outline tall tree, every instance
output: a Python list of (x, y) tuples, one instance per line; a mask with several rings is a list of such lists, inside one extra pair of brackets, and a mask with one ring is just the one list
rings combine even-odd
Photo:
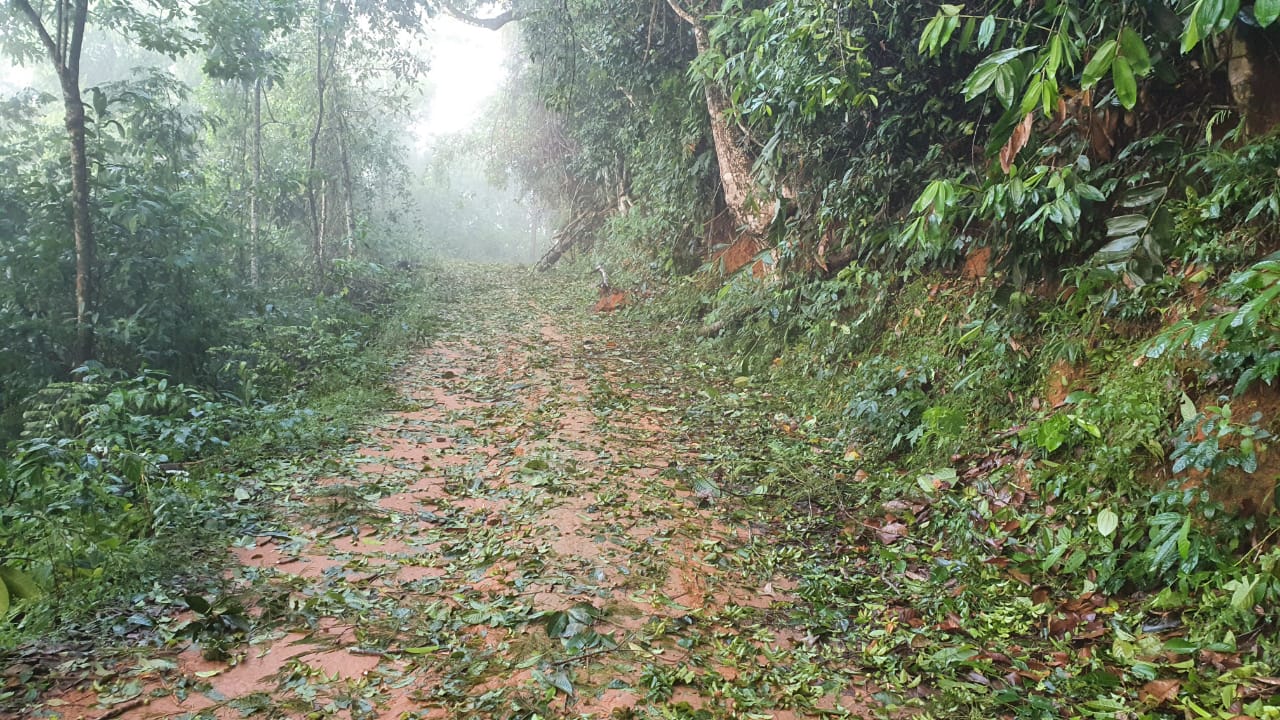
[(312, 250), (315, 276), (317, 286), (321, 285), (324, 276), (326, 259), (325, 238), (325, 183), (318, 170), (318, 163), (321, 137), (325, 126), (327, 93), (338, 55), (339, 29), (331, 26), (337, 15), (326, 9), (325, 0), (317, 0), (315, 10), (315, 39), (314, 76), (316, 104), (314, 122), (309, 140), (309, 150), (306, 182), (308, 206), (312, 225)]
[(204, 3), (198, 16), (202, 32), (208, 39), (205, 51), (204, 71), (209, 77), (237, 82), (250, 93), (250, 127), (248, 207), (249, 213), (249, 275), (251, 285), (256, 288), (261, 284), (263, 206), (262, 173), (262, 108), (265, 92), (281, 81), (288, 59), (271, 47), (274, 40), (295, 25), (300, 11), (298, 3), (285, 0), (217, 0)]
[[(720, 179), (715, 201), (702, 219), (688, 215), (683, 222), (706, 226), (708, 238), (716, 244), (742, 237), (753, 242), (763, 239), (774, 216), (768, 193), (755, 176), (751, 141), (721, 77), (705, 71), (720, 53), (704, 10), (705, 0), (656, 0), (652, 2), (562, 3), (540, 4), (530, 0), (517, 0), (499, 14), (484, 18), (476, 5), (460, 5), (461, 1), (444, 3), (447, 11), (467, 23), (493, 29), (524, 19), (525, 41), (532, 63), (543, 68), (537, 83), (549, 109), (564, 114), (579, 151), (565, 163), (576, 168), (593, 191), (584, 208), (573, 208), (574, 221), (585, 213), (599, 215), (604, 201), (594, 194), (609, 195), (610, 210), (624, 215), (633, 204), (634, 164), (648, 161), (637, 156), (656, 153), (672, 159), (671, 147), (681, 148), (683, 167), (667, 166), (668, 180), (648, 184), (664, 193), (684, 194), (704, 166), (697, 158), (706, 157)], [(673, 87), (691, 82), (696, 85), (701, 100), (690, 107), (692, 124), (698, 124), (696, 114), (704, 115), (710, 148), (681, 128), (668, 124), (670, 113), (683, 113), (683, 109), (664, 105)], [(564, 244), (574, 245), (591, 233), (560, 233)], [(669, 175), (673, 171), (691, 183), (683, 183)], [(716, 214), (722, 219), (706, 224), (705, 218)], [(677, 37), (686, 32), (693, 42)]]
[(95, 245), (90, 203), (91, 197), (86, 140), (86, 119), (80, 84), (80, 64), (88, 12), (88, 0), (55, 0), (50, 11), (52, 18), (46, 18), (26, 0), (10, 0), (35, 32), (49, 59), (60, 85), (64, 109), (64, 122), (70, 146), (71, 206), (75, 261), (75, 305), (76, 341), (72, 356), (74, 363), (80, 364), (92, 358), (94, 351), (93, 317), (95, 301), (94, 273), (95, 269)]
[[(753, 159), (745, 149), (746, 139), (732, 119), (732, 110), (729, 95), (716, 77), (704, 77), (702, 83), (713, 142), (725, 203), (736, 225), (749, 235), (760, 238), (766, 233), (771, 217), (761, 204), (762, 194), (753, 176)], [(712, 49), (707, 29), (701, 19), (686, 9), (676, 0), (667, 0), (667, 4), (678, 17), (691, 27), (699, 56), (708, 55)]]

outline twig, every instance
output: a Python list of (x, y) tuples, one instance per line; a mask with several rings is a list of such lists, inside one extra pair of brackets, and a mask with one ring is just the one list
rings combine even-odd
[(345, 651), (350, 654), (355, 655), (373, 656), (395, 661), (400, 659), (400, 657), (389, 652), (370, 648), (355, 647), (353, 648), (346, 648)]
[(629, 643), (637, 634), (633, 631), (626, 636), (623, 640), (613, 647), (602, 647), (587, 653), (583, 653), (567, 658), (549, 663), (550, 667), (562, 667), (578, 660), (584, 659), (612, 652), (622, 647), (625, 643)]
[(117, 706), (97, 718), (97, 720), (112, 720), (121, 717), (125, 714), (142, 706), (146, 703), (140, 699), (125, 703)]

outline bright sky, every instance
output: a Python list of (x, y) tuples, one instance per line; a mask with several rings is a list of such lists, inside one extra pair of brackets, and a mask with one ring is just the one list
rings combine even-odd
[[(474, 27), (443, 14), (434, 20), (427, 42), (430, 60), (427, 82), (431, 89), (425, 110), (416, 123), (416, 134), (421, 145), (429, 145), (434, 138), (465, 130), (475, 122), (488, 99), (494, 95), (504, 79), (507, 48), (503, 32)], [(0, 97), (30, 84), (32, 77), (31, 68), (17, 68), (0, 55)]]
[(9, 58), (0, 56), (0, 97), (6, 96), (30, 85), (33, 81), (33, 70), (29, 67), (20, 67), (12, 63)]
[(435, 20), (428, 43), (431, 54), (431, 62), (426, 81), (432, 88), (425, 114), (420, 120), (417, 127), (420, 140), (429, 141), (432, 137), (454, 133), (465, 129), (476, 121), (486, 101), (495, 94), (505, 76), (504, 66), (506, 51), (501, 32), (471, 26), (443, 14)]

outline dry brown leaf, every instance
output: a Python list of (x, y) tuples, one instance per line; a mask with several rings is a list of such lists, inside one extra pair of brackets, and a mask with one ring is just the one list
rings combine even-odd
[(1006, 174), (1010, 173), (1015, 158), (1018, 154), (1027, 144), (1030, 138), (1033, 121), (1033, 113), (1028, 113), (1014, 129), (1009, 139), (1000, 152), (999, 158), (1002, 169)]
[(1140, 690), (1139, 697), (1142, 702), (1157, 705), (1169, 702), (1176, 698), (1180, 689), (1180, 681), (1175, 679), (1150, 680)]
[(955, 632), (963, 629), (963, 624), (961, 618), (954, 613), (948, 613), (946, 620), (937, 624), (936, 629), (943, 632)]
[(1049, 632), (1052, 637), (1062, 637), (1075, 630), (1080, 624), (1080, 616), (1072, 612), (1068, 612), (1060, 616), (1049, 620)]
[(878, 538), (882, 544), (888, 545), (896, 542), (907, 534), (907, 528), (903, 523), (897, 522), (892, 522), (881, 527), (877, 532)]

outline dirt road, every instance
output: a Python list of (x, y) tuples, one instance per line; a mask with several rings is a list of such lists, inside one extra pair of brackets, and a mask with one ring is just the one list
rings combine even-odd
[(296, 484), (276, 496), (278, 526), (237, 542), (228, 597), (175, 621), (198, 623), (195, 643), (140, 657), (137, 667), (105, 683), (54, 700), (40, 712), (47, 717), (220, 717), (477, 718), (590, 717), (785, 718), (843, 714), (858, 698), (805, 640), (782, 623), (793, 583), (771, 574), (774, 550), (756, 528), (726, 522), (731, 505), (709, 488), (691, 488), (681, 469), (699, 461), (698, 450), (679, 435), (681, 380), (626, 338), (626, 324), (592, 319), (574, 305), (528, 294), (528, 288), (494, 288), (480, 295), (448, 334), (419, 353), (397, 378), (403, 407), (386, 415), (317, 481)]

